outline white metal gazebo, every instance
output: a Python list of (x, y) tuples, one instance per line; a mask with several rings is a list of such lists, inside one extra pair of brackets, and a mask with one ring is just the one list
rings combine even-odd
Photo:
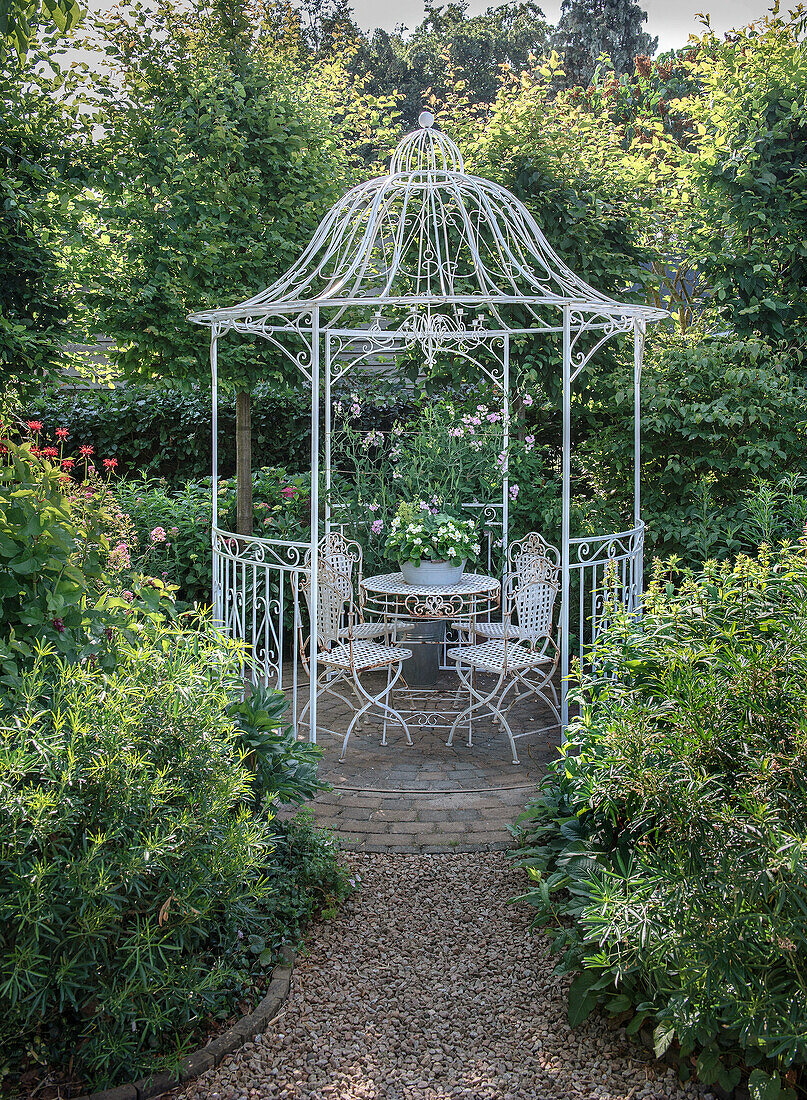
[[(242, 640), (252, 656), (256, 677), (289, 692), (297, 715), (300, 582), (305, 573), (317, 588), (317, 541), (329, 530), (333, 384), (379, 355), (394, 363), (397, 354), (419, 352), (427, 365), (438, 355), (454, 354), (494, 385), (502, 401), (505, 454), (510, 424), (512, 339), (531, 334), (557, 334), (562, 340), (562, 491), (560, 620), (563, 723), (568, 717), (565, 683), (571, 660), (570, 630), (573, 626), (581, 654), (596, 637), (602, 610), (601, 588), (607, 568), (623, 603), (632, 609), (641, 591), (644, 526), (640, 515), (640, 382), (646, 326), (667, 316), (665, 311), (642, 304), (622, 303), (595, 290), (563, 264), (524, 205), (503, 187), (467, 172), (458, 146), (434, 126), (434, 116), (424, 110), (417, 129), (402, 139), (391, 159), (389, 173), (351, 188), (329, 211), (301, 258), (279, 281), (246, 302), (193, 314), (191, 321), (209, 327), (212, 379), (214, 616), (227, 633)], [(217, 511), (218, 357), (221, 338), (231, 332), (262, 337), (291, 360), (311, 388), (310, 542), (241, 536), (221, 528)], [(574, 383), (599, 348), (618, 334), (633, 335), (634, 451), (633, 519), (626, 530), (587, 535), (570, 531), (571, 475), (571, 414)], [(495, 504), (504, 552), (508, 541), (508, 477), (505, 463), (501, 501)], [(316, 652), (311, 653), (309, 696), (311, 740), (316, 739)], [(321, 476), (327, 491), (320, 508)]]

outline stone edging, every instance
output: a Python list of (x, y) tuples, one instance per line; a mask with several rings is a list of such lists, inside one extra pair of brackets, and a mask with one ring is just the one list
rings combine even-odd
[(207, 1070), (212, 1068), (262, 1031), (276, 1015), (288, 996), (294, 959), (294, 950), (286, 945), (281, 951), (282, 962), (273, 969), (268, 990), (252, 1013), (243, 1017), (225, 1032), (182, 1060), (177, 1071), (161, 1073), (152, 1077), (80, 1097), (75, 1100), (150, 1100), (192, 1080)]

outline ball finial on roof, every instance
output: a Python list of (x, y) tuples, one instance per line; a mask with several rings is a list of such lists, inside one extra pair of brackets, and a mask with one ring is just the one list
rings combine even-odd
[(418, 123), (421, 128), (427, 129), (433, 127), (435, 120), (435, 115), (430, 111), (425, 109), (419, 114)]

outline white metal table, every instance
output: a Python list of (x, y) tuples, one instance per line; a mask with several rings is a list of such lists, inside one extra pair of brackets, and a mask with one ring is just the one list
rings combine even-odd
[(361, 583), (361, 597), (364, 608), (390, 619), (422, 619), (442, 621), (450, 620), (471, 621), (498, 608), (500, 601), (501, 585), (496, 578), (479, 574), (464, 574), (456, 583), (448, 585), (412, 585), (406, 582), (402, 573), (398, 572), (365, 578)]
[(361, 600), (365, 610), (383, 617), (386, 622), (394, 624), (396, 633), (413, 654), (404, 664), (405, 691), (409, 694), (411, 707), (405, 713), (418, 724), (442, 728), (454, 714), (448, 712), (445, 705), (428, 707), (427, 703), (434, 702), (440, 664), (440, 652), (444, 642), (447, 622), (460, 623), (469, 634), (473, 622), (488, 615), (500, 605), (501, 587), (497, 578), (479, 574), (464, 574), (457, 583), (446, 585), (412, 585), (398, 572), (365, 578), (361, 583)]

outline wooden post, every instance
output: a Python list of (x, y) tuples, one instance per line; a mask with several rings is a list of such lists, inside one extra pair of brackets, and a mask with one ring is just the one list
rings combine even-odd
[(236, 394), (236, 463), (237, 485), (237, 534), (251, 536), (253, 532), (252, 467), (251, 450), (251, 409), (250, 392), (241, 391)]

